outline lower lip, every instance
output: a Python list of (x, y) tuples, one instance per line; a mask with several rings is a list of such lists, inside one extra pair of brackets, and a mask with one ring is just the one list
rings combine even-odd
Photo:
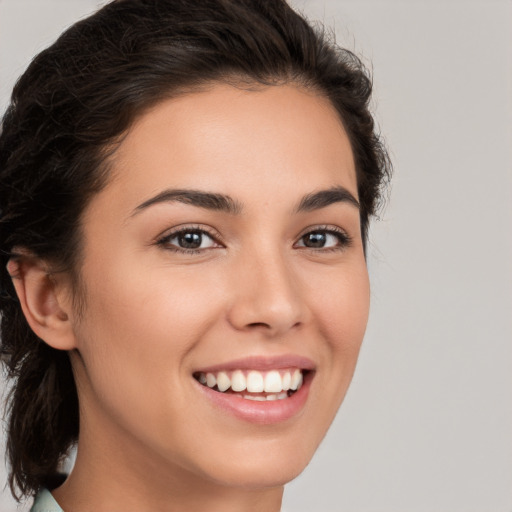
[(298, 414), (303, 409), (308, 397), (310, 387), (313, 375), (313, 372), (308, 372), (305, 376), (303, 384), (300, 389), (287, 398), (270, 401), (256, 401), (242, 398), (236, 395), (215, 391), (195, 381), (204, 394), (214, 405), (238, 418), (248, 422), (260, 424), (273, 424), (283, 422), (292, 418)]

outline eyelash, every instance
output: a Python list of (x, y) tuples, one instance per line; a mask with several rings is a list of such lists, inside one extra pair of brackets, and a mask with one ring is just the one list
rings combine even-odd
[[(222, 244), (219, 235), (212, 233), (203, 227), (197, 226), (187, 226), (167, 234), (158, 239), (156, 243), (166, 249), (176, 253), (195, 255), (201, 253), (209, 248), (196, 249), (184, 248), (170, 244), (169, 241), (181, 235), (189, 233), (196, 233), (202, 236), (207, 235), (217, 247)], [(298, 238), (298, 242), (302, 240), (307, 236), (315, 233), (319, 233), (328, 235), (332, 235), (337, 238), (339, 244), (333, 247), (319, 248), (315, 248), (304, 246), (300, 246), (302, 250), (308, 250), (316, 252), (328, 253), (341, 251), (352, 245), (353, 239), (343, 230), (333, 226), (316, 226), (304, 233)]]

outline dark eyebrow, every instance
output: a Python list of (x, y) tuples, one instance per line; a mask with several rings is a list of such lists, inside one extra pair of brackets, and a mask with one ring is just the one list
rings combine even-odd
[(175, 201), (205, 209), (221, 211), (235, 215), (241, 213), (242, 205), (230, 197), (222, 194), (186, 189), (170, 189), (164, 191), (153, 197), (147, 200), (134, 209), (132, 216), (153, 205), (164, 202), (171, 202)]
[(308, 212), (326, 207), (337, 202), (343, 202), (348, 203), (354, 206), (358, 209), (360, 209), (360, 205), (357, 199), (345, 188), (341, 186), (334, 187), (309, 194), (303, 197), (296, 210), (297, 213), (304, 212)]

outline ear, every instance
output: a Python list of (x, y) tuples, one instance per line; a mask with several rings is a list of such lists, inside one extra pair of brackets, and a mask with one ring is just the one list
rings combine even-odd
[(15, 258), (11, 258), (6, 266), (11, 277), (25, 317), (28, 323), (35, 334), (53, 348), (63, 350), (70, 350), (75, 348), (75, 338), (70, 320), (71, 312), (71, 301), (67, 298), (70, 296), (63, 276), (50, 274), (48, 270), (48, 264), (42, 260), (30, 254), (23, 253)]

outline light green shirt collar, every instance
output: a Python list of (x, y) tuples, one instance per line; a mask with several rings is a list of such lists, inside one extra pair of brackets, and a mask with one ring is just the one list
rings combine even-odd
[(48, 489), (42, 489), (37, 495), (33, 504), (29, 512), (64, 512), (55, 500), (52, 495)]

